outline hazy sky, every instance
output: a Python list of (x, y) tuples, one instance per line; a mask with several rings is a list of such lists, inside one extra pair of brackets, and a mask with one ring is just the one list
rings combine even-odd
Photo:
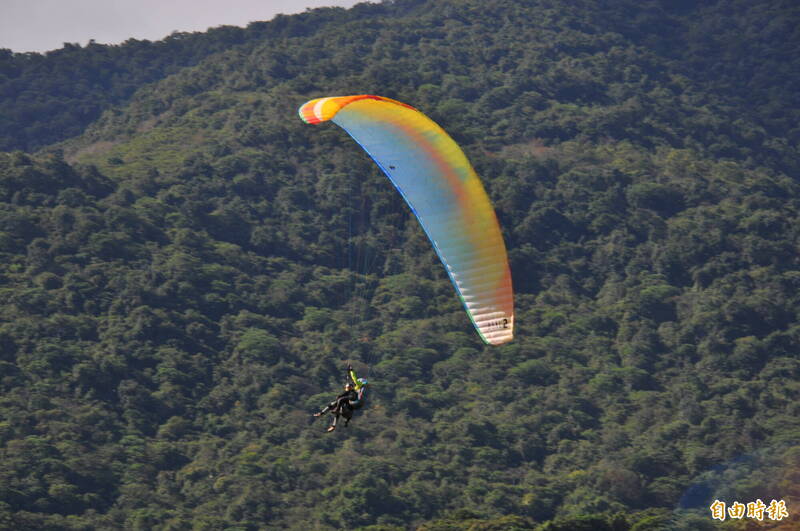
[(91, 39), (104, 44), (118, 43), (130, 38), (160, 40), (174, 31), (202, 31), (222, 24), (244, 26), (252, 21), (269, 20), (279, 13), (289, 14), (301, 12), (308, 8), (331, 6), (350, 7), (364, 0), (0, 0), (0, 48), (9, 48), (15, 52), (46, 51), (61, 48), (64, 42), (85, 44)]

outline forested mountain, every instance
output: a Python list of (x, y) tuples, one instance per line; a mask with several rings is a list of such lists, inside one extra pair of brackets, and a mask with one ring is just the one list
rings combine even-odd
[[(609, 530), (746, 528), (754, 518), (711, 520), (710, 503), (784, 500), (790, 517), (762, 522), (774, 530), (797, 527), (800, 502), (800, 223), (798, 61), (800, 19), (796, 2), (725, 0), (708, 3), (610, 0), (401, 0), (324, 10), (150, 43), (73, 46), (45, 55), (5, 53), (0, 70), (0, 128), (5, 148), (0, 164), (0, 529), (240, 529)], [(501, 347), (485, 347), (475, 333), (422, 229), (386, 178), (344, 132), (330, 124), (304, 125), (296, 109), (311, 97), (373, 93), (411, 103), (437, 121), (464, 147), (494, 202), (508, 247), (516, 295), (516, 339)], [(309, 415), (339, 391), (347, 361), (371, 381), (370, 403), (347, 428), (328, 434)]]
[(0, 150), (34, 150), (79, 134), (103, 112), (113, 106), (123, 105), (144, 85), (158, 81), (186, 67), (195, 65), (210, 55), (237, 47), (309, 32), (310, 28), (336, 23), (343, 9), (328, 8), (290, 17), (279, 15), (271, 21), (251, 23), (246, 29), (230, 26), (221, 26), (204, 33), (175, 33), (158, 42), (130, 39), (120, 45), (101, 45), (91, 40), (86, 47), (66, 42), (63, 48), (46, 53), (14, 53), (10, 50), (0, 48)]

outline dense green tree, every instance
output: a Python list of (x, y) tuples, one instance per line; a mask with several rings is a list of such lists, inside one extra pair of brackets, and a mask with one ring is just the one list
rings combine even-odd
[[(688, 529), (713, 528), (707, 508), (713, 500), (797, 499), (800, 283), (796, 73), (797, 9), (789, 2), (531, 2), (460, 0), (401, 0), (277, 17), (271, 22), (117, 46), (70, 45), (46, 55), (0, 53), (0, 142), (0, 147), (42, 151), (0, 153), (0, 528), (263, 529)], [(487, 348), (476, 337), (426, 236), (389, 182), (340, 129), (301, 124), (295, 109), (312, 96), (371, 92), (413, 103), (454, 134), (482, 176), (504, 229), (516, 290), (516, 339), (500, 348)], [(372, 381), (370, 403), (347, 428), (325, 437), (308, 415), (338, 392), (348, 360)]]

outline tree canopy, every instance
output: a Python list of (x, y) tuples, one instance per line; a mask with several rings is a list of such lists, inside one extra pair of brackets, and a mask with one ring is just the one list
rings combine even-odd
[[(48, 54), (0, 54), (0, 190), (0, 527), (51, 529), (177, 529), (554, 530), (713, 529), (710, 503), (786, 500), (793, 526), (800, 497), (800, 359), (800, 187), (797, 7), (790, 1), (642, 2), (627, 1), (399, 0), (278, 17), (270, 22), (116, 46), (68, 46)], [(411, 103), (442, 125), (467, 152), (494, 203), (508, 248), (516, 296), (516, 338), (506, 346), (486, 347), (475, 334), (425, 234), (387, 179), (340, 129), (302, 124), (296, 107), (315, 96), (373, 93)], [(370, 403), (347, 428), (326, 436), (309, 415), (339, 392), (347, 361), (371, 381)]]

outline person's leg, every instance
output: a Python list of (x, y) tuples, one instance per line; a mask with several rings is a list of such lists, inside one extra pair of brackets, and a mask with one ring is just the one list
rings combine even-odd
[(331, 424), (328, 429), (327, 431), (330, 432), (335, 430), (340, 414), (339, 410), (333, 410), (332, 414), (333, 418)]
[(327, 405), (327, 406), (317, 413), (314, 414), (315, 417), (318, 417), (326, 413), (331, 410), (336, 408), (337, 404), (337, 402), (331, 402), (331, 403)]
[(345, 405), (342, 409), (341, 415), (344, 417), (345, 421), (344, 426), (347, 427), (351, 419), (353, 414), (353, 410), (349, 405)]

